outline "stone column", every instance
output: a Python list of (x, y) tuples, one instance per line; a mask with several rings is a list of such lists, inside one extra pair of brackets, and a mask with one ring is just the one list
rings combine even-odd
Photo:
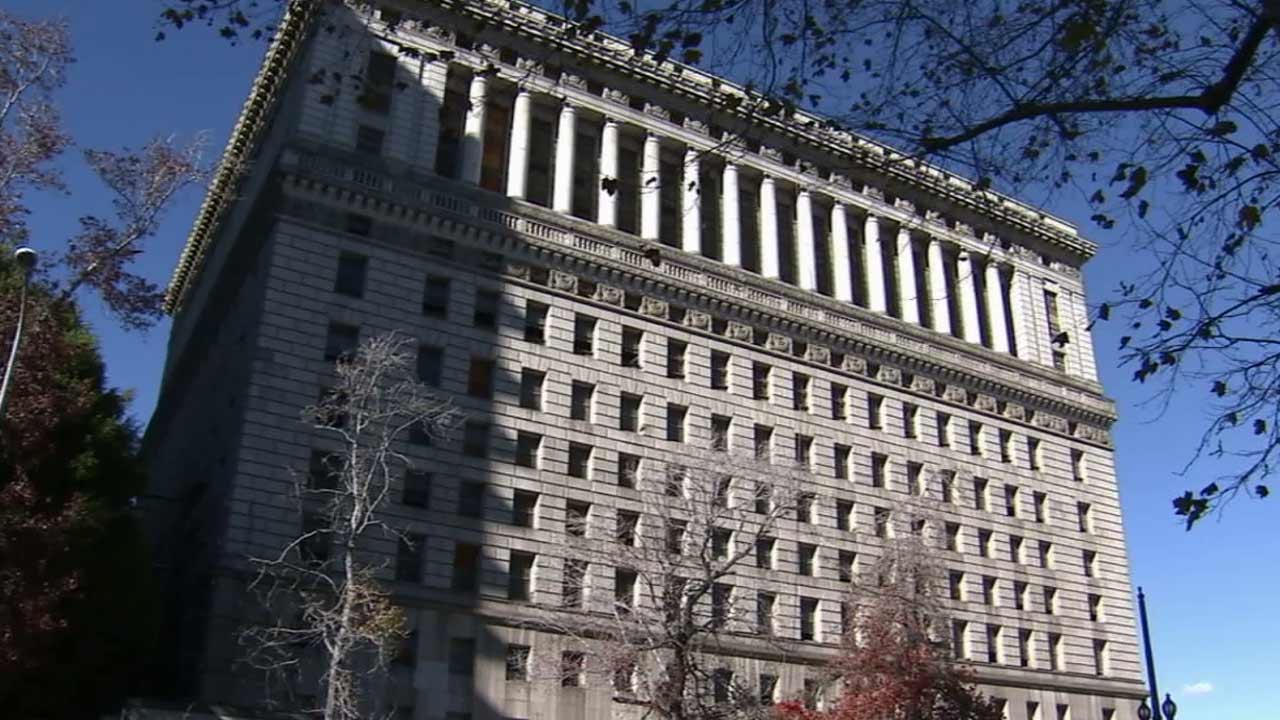
[(986, 305), (988, 313), (988, 325), (991, 331), (992, 343), (992, 348), (998, 352), (1006, 353), (1010, 352), (1005, 314), (1005, 300), (999, 265), (992, 260), (987, 262), (984, 275), (985, 283)]
[(556, 144), (552, 210), (568, 214), (572, 207), (572, 198), (574, 167), (574, 152), (576, 140), (576, 109), (567, 101), (563, 101), (560, 111)]
[[(617, 227), (617, 192), (619, 128), (615, 120), (607, 117), (602, 128), (599, 176), (597, 183), (599, 189), (597, 222), (602, 226)], [(605, 189), (603, 180), (612, 179), (615, 183), (612, 192)]]
[(684, 157), (681, 192), (682, 204), (682, 249), (687, 252), (701, 254), (702, 250), (701, 236), (699, 172), (700, 166), (698, 150), (687, 148)]
[(866, 276), (867, 298), (868, 308), (873, 311), (883, 313), (887, 312), (887, 302), (879, 226), (879, 220), (875, 215), (868, 213), (864, 224), (864, 260), (863, 265)]
[(896, 242), (896, 258), (898, 290), (902, 319), (913, 324), (920, 324), (919, 302), (912, 240), (910, 231), (904, 227), (900, 227), (897, 233)]
[(941, 241), (933, 237), (929, 237), (927, 247), (928, 280), (932, 320), (932, 329), (943, 334), (951, 334), (950, 308), (946, 282), (946, 270)]
[(834, 293), (837, 300), (851, 303), (854, 299), (848, 243), (848, 233), (845, 207), (840, 202), (835, 202), (832, 207), (830, 227), (830, 255), (833, 268), (834, 280)]
[(797, 274), (798, 284), (803, 290), (817, 290), (817, 278), (816, 255), (811, 195), (808, 189), (800, 189), (797, 195), (796, 211), (797, 215), (797, 228), (796, 237), (798, 270)]
[(487, 91), (487, 79), (481, 75), (475, 75), (469, 85), (468, 107), (465, 117), (462, 145), (460, 177), (463, 181), (478, 184), (481, 176)]
[(962, 324), (963, 339), (969, 342), (981, 344), (980, 322), (978, 311), (978, 302), (975, 279), (975, 265), (968, 250), (961, 249), (957, 257), (957, 283)]
[(522, 88), (517, 93), (514, 103), (511, 142), (508, 170), (507, 194), (511, 197), (522, 199), (526, 197), (528, 161), (531, 118), (531, 94)]
[(738, 182), (738, 167), (731, 162), (725, 162), (722, 178), (722, 208), (721, 217), (723, 263), (740, 268), (742, 262), (741, 254), (740, 219), (740, 200)]
[(759, 230), (761, 251), (761, 275), (770, 278), (780, 278), (780, 254), (775, 181), (766, 175), (762, 180), (760, 192), (760, 226)]
[(660, 141), (654, 133), (648, 132), (643, 145), (642, 165), (640, 179), (641, 225), (640, 238), (648, 240), (658, 240), (660, 233), (660, 185), (662, 181), (660, 175)]
[(1041, 361), (1036, 355), (1030, 339), (1028, 324), (1029, 317), (1026, 311), (1027, 293), (1027, 279), (1025, 274), (1015, 265), (1012, 269), (1009, 288), (1009, 305), (1013, 328), (1014, 352), (1017, 357), (1027, 360)]

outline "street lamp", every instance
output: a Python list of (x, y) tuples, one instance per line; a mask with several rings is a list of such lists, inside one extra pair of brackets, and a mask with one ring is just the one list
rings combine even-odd
[(19, 311), (16, 327), (14, 333), (9, 356), (0, 388), (0, 420), (4, 419), (10, 384), (15, 367), (24, 324), (26, 295), (31, 274), (38, 259), (37, 252), (28, 247), (19, 247), (14, 251), (13, 258), (23, 272)]
[(1147, 700), (1144, 698), (1137, 710), (1137, 715), (1140, 720), (1151, 720), (1152, 714), (1150, 707), (1147, 704)]
[(1161, 706), (1162, 712), (1167, 720), (1174, 720), (1177, 708), (1176, 704), (1171, 699), (1170, 695), (1166, 693), (1165, 699)]

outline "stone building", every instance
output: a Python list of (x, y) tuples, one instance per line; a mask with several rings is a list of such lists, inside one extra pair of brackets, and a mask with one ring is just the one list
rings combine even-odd
[[(419, 340), (418, 376), (453, 397), (469, 417), (457, 443), (403, 447), (416, 463), (389, 516), (422, 542), (408, 558), (389, 541), (387, 580), (416, 627), (409, 660), (396, 666), (398, 713), (415, 719), (606, 718), (624, 713), (605, 684), (539, 689), (507, 671), (510, 652), (548, 640), (512, 621), (530, 606), (560, 607), (565, 576), (563, 533), (570, 514), (607, 535), (623, 512), (644, 512), (620, 478), (638, 462), (678, 461), (722, 432), (732, 453), (768, 439), (775, 453), (806, 465), (813, 512), (780, 528), (773, 568), (743, 567), (733, 592), (776, 595), (779, 633), (795, 641), (787, 656), (744, 659), (734, 670), (748, 680), (768, 674), (775, 698), (797, 697), (836, 648), (847, 575), (882, 548), (878, 523), (919, 498), (942, 510), (931, 529), (948, 581), (956, 649), (1012, 720), (1108, 720), (1131, 717), (1143, 692), (1109, 426), (1116, 412), (1097, 382), (1080, 269), (1096, 249), (1069, 224), (941, 170), (898, 162), (892, 149), (827, 127), (801, 111), (788, 118), (752, 116), (750, 92), (691, 67), (634, 56), (627, 43), (607, 36), (566, 37), (556, 16), (516, 1), (401, 2), (369, 10), (306, 2), (291, 9), (264, 60), (168, 290), (173, 326), (160, 401), (145, 440), (153, 485), (148, 505), (174, 603), (164, 664), (182, 693), (206, 701), (252, 702), (236, 666), (235, 630), (247, 610), (245, 558), (296, 537), (301, 517), (288, 496), (290, 478), (326, 448), (298, 415), (322, 391), (336, 355), (367, 335), (397, 329)], [(589, 583), (608, 596), (616, 577), (610, 568), (591, 568)]]

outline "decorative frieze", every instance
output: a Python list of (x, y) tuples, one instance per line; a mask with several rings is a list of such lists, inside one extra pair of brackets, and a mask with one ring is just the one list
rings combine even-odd
[(550, 281), (549, 285), (552, 289), (576, 294), (578, 290), (578, 276), (558, 270), (552, 270), (550, 276)]
[(585, 91), (588, 89), (588, 82), (585, 77), (569, 72), (562, 72), (559, 82), (563, 85), (569, 87)]
[(1032, 417), (1032, 423), (1036, 426), (1052, 430), (1061, 433), (1067, 433), (1069, 429), (1068, 422), (1062, 417), (1037, 410)]
[(640, 306), (640, 312), (647, 316), (662, 319), (667, 319), (669, 315), (669, 305), (666, 301), (646, 295), (642, 298)]
[(727, 326), (726, 333), (726, 337), (735, 340), (745, 342), (750, 342), (752, 338), (753, 332), (751, 326), (734, 321), (730, 321)]
[(805, 357), (808, 361), (824, 364), (830, 364), (831, 358), (831, 349), (825, 346), (811, 344), (807, 347)]
[(901, 371), (895, 367), (885, 365), (881, 365), (877, 372), (876, 379), (882, 382), (895, 385), (901, 384)]
[(711, 318), (708, 313), (698, 310), (691, 310), (686, 311), (684, 322), (685, 326), (695, 329), (707, 331), (711, 329)]
[(529, 266), (524, 264), (508, 262), (504, 267), (503, 274), (510, 277), (522, 280), (529, 280), (531, 276), (531, 270)]
[(792, 339), (788, 336), (776, 333), (770, 332), (766, 342), (766, 348), (773, 351), (783, 353), (790, 354), (792, 349)]
[(997, 399), (990, 395), (979, 393), (974, 397), (974, 408), (982, 412), (995, 413), (997, 410)]
[(670, 111), (666, 108), (653, 103), (646, 103), (644, 107), (644, 113), (652, 117), (665, 121), (669, 121), (671, 117)]
[(865, 375), (867, 371), (867, 363), (865, 358), (850, 354), (845, 356), (842, 365), (842, 369), (849, 372), (860, 375)]
[(625, 293), (621, 288), (609, 285), (599, 284), (596, 287), (593, 299), (606, 304), (622, 307), (624, 301)]
[(710, 132), (710, 128), (707, 123), (699, 119), (691, 117), (686, 117), (684, 121), (684, 128), (703, 136), (709, 136)]
[(962, 404), (967, 404), (967, 400), (968, 394), (965, 388), (953, 384), (949, 384), (944, 388), (943, 395), (943, 399), (947, 401)]
[(914, 375), (911, 384), (911, 389), (915, 391), (931, 395), (935, 394), (936, 388), (935, 381), (931, 378), (920, 375)]
[(1003, 417), (1021, 422), (1026, 420), (1026, 410), (1024, 406), (1013, 403), (1007, 403), (1004, 410)]
[(602, 96), (605, 100), (625, 105), (629, 103), (630, 99), (628, 95), (622, 91), (615, 88), (607, 87), (603, 89)]

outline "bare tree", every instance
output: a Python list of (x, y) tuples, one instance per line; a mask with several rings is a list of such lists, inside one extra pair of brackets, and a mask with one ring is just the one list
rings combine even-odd
[(1002, 715), (998, 705), (973, 687), (973, 673), (952, 659), (952, 641), (947, 631), (952, 625), (939, 589), (945, 579), (930, 550), (928, 534), (917, 530), (926, 516), (913, 510), (902, 519), (907, 530), (885, 544), (882, 554), (852, 579), (843, 652), (830, 666), (831, 681), (841, 690), (825, 710), (812, 709), (797, 701), (784, 702), (777, 711), (781, 720), (881, 720), (888, 717), (903, 720), (998, 720)]
[[(372, 686), (406, 633), (403, 616), (377, 577), (386, 564), (369, 546), (380, 535), (406, 544), (409, 540), (381, 520), (395, 481), (413, 463), (397, 448), (409, 433), (421, 432), (430, 437), (444, 436), (456, 423), (459, 415), (451, 403), (434, 395), (409, 375), (408, 339), (393, 333), (364, 340), (351, 356), (338, 359), (335, 384), (318, 403), (305, 409), (303, 419), (320, 433), (336, 440), (340, 450), (327, 456), (310, 473), (295, 473), (296, 495), (302, 515), (302, 531), (273, 556), (249, 558), (259, 571), (252, 585), (265, 603), (266, 622), (245, 627), (241, 636), (249, 664), (292, 691), (302, 683), (318, 682), (318, 707), (310, 709), (328, 720), (351, 720), (368, 716)], [(309, 677), (312, 663), (318, 663), (318, 678)]]
[[(620, 508), (613, 531), (592, 535), (571, 507), (566, 528), (569, 541), (561, 608), (547, 609), (533, 624), (564, 638), (559, 657), (540, 657), (534, 673), (571, 686), (594, 674), (600, 684), (612, 684), (615, 700), (638, 708), (642, 716), (678, 720), (765, 716), (767, 709), (759, 704), (759, 693), (734, 678), (724, 657), (746, 644), (776, 653), (786, 650), (772, 635), (768, 608), (758, 607), (755, 592), (748, 598), (733, 582), (758, 553), (772, 553), (775, 533), (793, 519), (805, 500), (798, 490), (801, 473), (790, 467), (711, 450), (688, 462), (655, 463), (632, 476), (638, 500)], [(612, 591), (593, 592), (586, 580), (592, 566), (613, 574)]]

